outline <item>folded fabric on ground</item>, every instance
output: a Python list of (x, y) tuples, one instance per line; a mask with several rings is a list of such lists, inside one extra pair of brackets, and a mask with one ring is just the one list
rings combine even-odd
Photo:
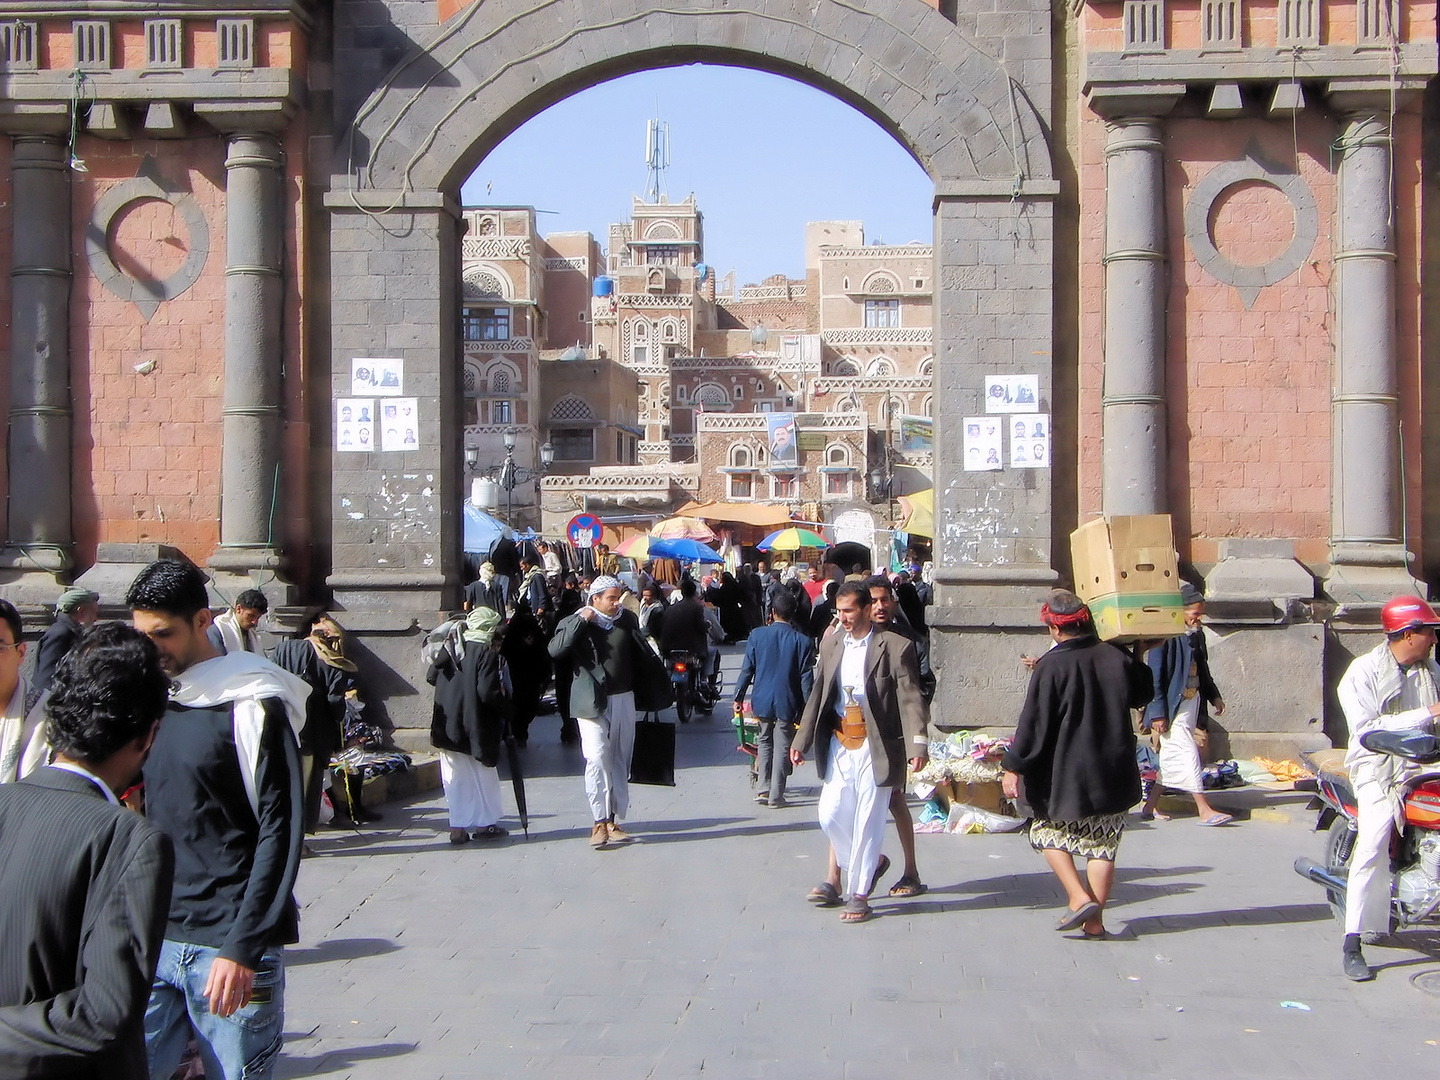
[(412, 762), (408, 755), (398, 751), (382, 751), (368, 750), (361, 747), (352, 747), (332, 757), (330, 764), (334, 768), (342, 768), (351, 775), (365, 779), (411, 768)]

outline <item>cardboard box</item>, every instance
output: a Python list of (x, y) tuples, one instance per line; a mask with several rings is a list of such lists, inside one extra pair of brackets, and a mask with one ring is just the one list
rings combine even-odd
[(1116, 593), (1139, 594), (1178, 593), (1180, 580), (1170, 515), (1099, 517), (1082, 525), (1071, 534), (1072, 560), (1077, 594), (1088, 604), (1094, 599)]
[(1185, 632), (1183, 606), (1179, 591), (1178, 561), (1174, 547), (1172, 522), (1168, 515), (1102, 517), (1086, 523), (1070, 535), (1077, 595), (1090, 607), (1098, 636), (1103, 640), (1176, 636)]
[(960, 781), (951, 781), (951, 801), (996, 813), (1004, 813), (1002, 806), (1002, 789), (999, 781), (972, 783)]

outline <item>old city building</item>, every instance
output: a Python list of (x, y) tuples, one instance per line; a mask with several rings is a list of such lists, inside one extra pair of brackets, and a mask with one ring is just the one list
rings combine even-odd
[[(1440, 579), (1440, 420), (1423, 404), (1435, 384), (1433, 271), (1436, 20), (1429, 0), (772, 0), (745, 8), (715, 0), (252, 0), (248, 3), (15, 0), (0, 27), (0, 235), (6, 364), (5, 545), (0, 590), (38, 613), (71, 578), (98, 583), (110, 603), (133, 566), (164, 545), (213, 569), (219, 596), (254, 582), (284, 600), (331, 599), (385, 675), (391, 719), (416, 720), (416, 633), (457, 599), (461, 503), (475, 474), (493, 467), (505, 415), (523, 434), (523, 466), (555, 432), (597, 431), (596, 459), (667, 470), (666, 498), (745, 490), (788, 493), (788, 478), (749, 459), (706, 470), (706, 434), (749, 440), (764, 402), (820, 419), (804, 455), (852, 447), (852, 486), (867, 475), (849, 433), (892, 431), (884, 461), (896, 471), (893, 416), (932, 417), (937, 560), (936, 660), (946, 714), (1003, 724), (1013, 715), (1038, 595), (1069, 572), (1067, 533), (1095, 513), (1172, 513), (1181, 557), (1207, 582), (1234, 737), (1315, 737), (1327, 716), (1322, 680), (1389, 594)], [(588, 237), (535, 238), (527, 210), (497, 208), (487, 220), (458, 206), (459, 186), (492, 147), (553, 101), (664, 58), (769, 69), (837, 94), (893, 133), (934, 181), (930, 250), (870, 249), (839, 225), (800, 281), (773, 281), (725, 295), (700, 268), (700, 211), (641, 205), (607, 253), (616, 283), (614, 325), (591, 322), (600, 248)], [(1036, 412), (1053, 420), (1053, 448), (1044, 467), (966, 469), (965, 418), (985, 415), (987, 379), (1034, 387)], [(570, 348), (629, 370), (648, 386), (632, 412), (555, 410), (535, 372)], [(467, 246), (492, 268), (467, 278)], [(510, 309), (508, 338), (485, 310)]]

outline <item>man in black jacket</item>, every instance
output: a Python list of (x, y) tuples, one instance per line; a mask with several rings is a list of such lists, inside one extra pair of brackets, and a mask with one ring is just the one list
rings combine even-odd
[(56, 755), (54, 763), (0, 789), (0, 912), (4, 913), (5, 933), (0, 935), (0, 1076), (59, 1076), (100, 1080), (143, 1080), (149, 1075), (144, 1042), (144, 1016), (166, 920), (174, 861), (171, 841), (145, 819), (123, 807), (117, 798), (138, 776), (166, 706), (169, 685), (154, 647), (128, 626), (112, 623), (90, 632), (58, 667), (48, 708), (48, 740)]
[(63, 593), (57, 603), (55, 620), (42, 636), (37, 646), (37, 660), (31, 684), (37, 695), (48, 689), (56, 668), (87, 627), (96, 623), (99, 611), (99, 594), (82, 588), (72, 588)]
[(298, 941), (298, 911), (292, 894), (303, 837), (303, 807), (297, 733), (304, 723), (308, 684), (259, 655), (239, 651), (220, 656), (206, 633), (211, 622), (204, 575), (192, 564), (161, 560), (143, 569), (126, 595), (135, 625), (157, 645), (165, 671), (177, 680), (171, 703), (144, 770), (146, 814), (176, 843), (176, 874), (168, 922), (146, 1018), (146, 1042), (152, 1076), (167, 1077), (179, 1060), (192, 1028), (207, 1076), (269, 1080), (283, 1041), (284, 945)]

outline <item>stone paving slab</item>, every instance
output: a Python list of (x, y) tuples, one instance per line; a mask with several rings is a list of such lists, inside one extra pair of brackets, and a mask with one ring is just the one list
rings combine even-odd
[(724, 710), (679, 729), (677, 788), (633, 788), (630, 821), (639, 841), (627, 849), (591, 852), (578, 749), (559, 746), (556, 717), (539, 719), (526, 757), (532, 834), (498, 846), (450, 847), (439, 797), (388, 807), (377, 828), (317, 836), (301, 871), (302, 941), (290, 954), (285, 1054), (277, 1075), (370, 1078), (787, 1078), (861, 1080), (917, 1075), (1006, 1080), (1097, 1078), (1346, 1078), (1440, 1069), (1440, 1002), (1410, 985), (1413, 974), (1440, 969), (1440, 941), (1415, 934), (1412, 950), (1369, 950), (1382, 969), (1376, 983), (1355, 987), (1339, 974), (1339, 933), (1320, 890), (1292, 873), (1293, 858), (1322, 848), (1301, 803), (1228, 829), (1204, 829), (1184, 820), (1133, 827), (1122, 842), (1111, 923), (1117, 939), (1093, 943), (1050, 930), (1062, 893), (1022, 836), (919, 836), (919, 859), (930, 893), (912, 900), (877, 899), (878, 919), (853, 927), (802, 900), (824, 873), (824, 842), (815, 821), (814, 767), (798, 769), (788, 810), (757, 807)]

